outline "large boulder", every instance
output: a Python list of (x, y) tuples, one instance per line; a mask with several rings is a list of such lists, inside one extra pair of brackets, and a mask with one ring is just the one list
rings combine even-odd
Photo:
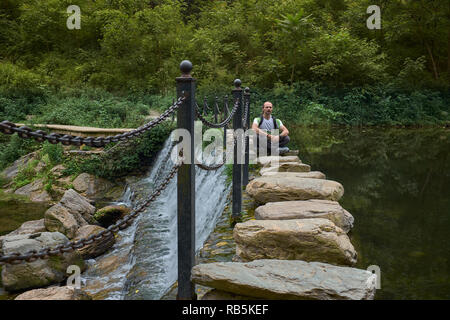
[(96, 221), (92, 218), (95, 212), (95, 207), (84, 197), (79, 194), (73, 189), (68, 189), (65, 193), (61, 200), (60, 199), (60, 204), (66, 208), (67, 208), (70, 213), (75, 216), (80, 215), (89, 223), (93, 223)]
[(192, 281), (198, 284), (239, 295), (272, 300), (291, 300), (300, 299), (329, 300), (373, 300), (376, 290), (376, 275), (366, 270), (347, 267), (340, 267), (318, 262), (275, 260), (258, 260), (247, 263), (222, 262), (216, 263), (200, 264), (193, 267), (191, 274)]
[[(82, 271), (85, 267), (84, 261), (78, 252), (74, 251), (43, 259), (39, 259), (32, 262), (24, 262), (15, 265), (7, 264), (3, 266), (1, 275), (4, 288), (8, 291), (15, 291), (42, 287), (61, 282), (68, 276), (66, 272), (68, 266), (73, 265), (78, 265)], [(4, 238), (2, 242), (2, 252), (6, 255), (16, 252), (24, 254), (31, 250), (41, 250), (47, 247), (54, 248), (69, 241), (64, 235), (58, 232), (44, 232), (39, 234), (23, 235), (18, 235)]]
[(32, 160), (37, 156), (37, 152), (33, 152), (33, 153), (28, 154), (15, 161), (12, 165), (3, 170), (2, 173), (6, 179), (10, 180), (14, 179), (17, 175), (20, 169), (27, 166), (30, 161)]
[(260, 259), (271, 259), (317, 261), (339, 265), (355, 265), (357, 254), (346, 233), (329, 220), (318, 218), (313, 219), (275, 220), (250, 220), (243, 223), (236, 224), (233, 233), (236, 244), (236, 255), (242, 262)]
[(43, 289), (36, 289), (25, 292), (17, 296), (14, 300), (92, 300), (92, 298), (86, 293), (80, 289), (78, 289), (71, 287), (64, 286), (62, 287), (51, 287)]
[(317, 171), (311, 171), (309, 172), (264, 172), (260, 175), (265, 176), (273, 176), (282, 177), (301, 178), (307, 178), (322, 179), (326, 179), (326, 175), (321, 172)]
[(50, 194), (45, 190), (44, 186), (43, 179), (38, 179), (16, 190), (14, 193), (18, 195), (23, 195), (29, 197), (31, 201), (36, 202), (48, 202), (52, 201), (52, 198)]
[(38, 220), (32, 220), (24, 222), (19, 228), (11, 232), (5, 236), (2, 237), (17, 235), (30, 234), (42, 232), (45, 232), (46, 230), (44, 222), (44, 219), (40, 219)]
[(94, 215), (94, 219), (103, 227), (107, 227), (113, 224), (117, 221), (125, 216), (129, 213), (130, 213), (131, 209), (124, 205), (111, 205), (102, 208), (98, 210), (97, 211)]
[(65, 235), (70, 239), (74, 238), (78, 229), (80, 227), (88, 224), (80, 214), (75, 213), (75, 215), (71, 214), (67, 208), (58, 203), (50, 208), (45, 212), (44, 218), (45, 226), (48, 231), (55, 232), (60, 232)]
[(248, 296), (237, 295), (232, 293), (220, 290), (214, 289), (207, 291), (201, 298), (199, 295), (200, 300), (258, 300), (259, 298), (252, 297)]
[(282, 162), (277, 165), (273, 165), (264, 167), (260, 170), (260, 174), (263, 175), (264, 173), (271, 172), (310, 172), (311, 168), (309, 165), (297, 162)]
[(344, 187), (339, 183), (331, 180), (293, 177), (267, 176), (263, 176), (253, 180), (247, 185), (246, 190), (248, 194), (260, 203), (283, 201), (319, 199), (331, 200), (338, 201), (344, 193)]
[(353, 225), (354, 219), (352, 215), (340, 206), (339, 202), (327, 200), (307, 200), (305, 201), (293, 201), (271, 202), (259, 207), (255, 211), (255, 219), (260, 220), (277, 220), (298, 219), (321, 218), (329, 219), (337, 226), (341, 228), (345, 232), (349, 232)]
[(101, 197), (101, 194), (106, 192), (115, 185), (111, 182), (102, 178), (97, 177), (93, 175), (86, 173), (81, 173), (73, 182), (73, 186), (75, 190), (90, 198), (97, 198)]
[[(115, 241), (114, 234), (111, 233), (109, 237), (104, 238), (100, 241), (96, 241), (82, 248), (77, 250), (81, 255), (85, 259), (91, 259), (97, 257), (105, 252), (114, 245)], [(80, 228), (79, 228), (76, 234), (74, 241), (76, 241), (82, 238), (86, 238), (92, 235), (97, 234), (106, 229), (102, 227), (95, 225), (86, 225)]]

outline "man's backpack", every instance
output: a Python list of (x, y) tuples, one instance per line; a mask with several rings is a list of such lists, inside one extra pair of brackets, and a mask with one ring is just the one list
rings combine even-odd
[[(280, 127), (281, 123), (282, 122), (278, 119), (276, 119), (273, 115), (272, 117), (274, 125), (274, 129), (278, 129)], [(258, 127), (260, 127), (262, 123), (264, 118), (262, 114), (259, 119)]]

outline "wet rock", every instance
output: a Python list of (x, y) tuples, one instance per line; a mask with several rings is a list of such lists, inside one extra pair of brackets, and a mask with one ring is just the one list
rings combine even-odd
[(297, 162), (301, 163), (300, 159), (296, 156), (263, 156), (256, 159), (258, 165), (259, 164), (263, 166), (263, 167), (272, 165), (270, 164), (274, 162), (274, 165), (278, 163), (289, 162)]
[(124, 255), (125, 256), (113, 255), (105, 255), (95, 260), (95, 265), (91, 266), (89, 271), (94, 275), (99, 276), (106, 274), (112, 273), (122, 266), (122, 265), (127, 263), (128, 256)]
[(282, 177), (303, 178), (325, 179), (326, 179), (326, 175), (321, 172), (317, 171), (312, 171), (308, 172), (263, 172), (262, 176), (271, 176)]
[[(20, 264), (14, 265), (7, 264), (3, 266), (1, 275), (3, 285), (7, 291), (15, 291), (43, 287), (63, 281), (68, 276), (66, 270), (69, 265), (78, 265), (82, 271), (86, 267), (80, 254), (76, 252), (70, 252), (55, 256), (50, 257), (47, 259), (39, 259), (33, 262), (24, 262)], [(18, 235), (4, 238), (2, 242), (2, 251), (5, 255), (17, 252), (24, 254), (31, 250), (40, 250), (47, 247), (54, 248), (69, 241), (64, 235), (58, 232), (42, 232), (42, 233), (27, 235)]]
[(339, 202), (327, 200), (307, 200), (305, 201), (295, 201), (271, 202), (259, 207), (255, 211), (255, 219), (260, 220), (278, 220), (297, 219), (324, 218), (330, 220), (337, 226), (343, 229), (344, 232), (348, 232), (353, 226), (354, 219), (352, 215), (340, 206)]
[(82, 290), (71, 287), (63, 286), (65, 287), (51, 287), (43, 289), (36, 289), (25, 292), (16, 297), (15, 300), (93, 300), (90, 296)]
[(274, 300), (278, 299), (287, 300), (305, 299), (324, 300), (370, 300), (375, 297), (376, 275), (368, 271), (349, 267), (341, 267), (323, 263), (287, 260), (258, 260), (247, 263), (236, 263), (232, 262), (201, 264), (194, 266), (192, 270), (192, 281), (198, 284), (239, 295)]
[(88, 223), (94, 223), (93, 215), (95, 212), (95, 207), (84, 197), (80, 195), (73, 189), (68, 189), (60, 201), (61, 205), (68, 209), (69, 212), (76, 217), (77, 215), (81, 215)]
[(25, 222), (17, 229), (13, 231), (6, 235), (7, 236), (30, 234), (42, 232), (45, 232), (46, 230), (44, 222), (44, 218), (39, 220), (33, 220)]
[(45, 213), (44, 218), (45, 226), (47, 230), (53, 232), (55, 231), (60, 232), (65, 235), (70, 239), (74, 238), (78, 229), (79, 228), (84, 225), (87, 225), (87, 223), (82, 216), (78, 214), (76, 219), (69, 211), (67, 208), (59, 204), (57, 204), (49, 208)]
[(75, 190), (83, 194), (88, 197), (93, 198), (100, 198), (102, 193), (106, 192), (114, 186), (114, 184), (106, 179), (100, 178), (90, 174), (86, 173), (82, 173), (73, 181), (73, 185)]
[[(115, 241), (114, 235), (112, 232), (109, 237), (103, 238), (99, 241), (95, 241), (92, 243), (82, 248), (77, 250), (81, 255), (85, 259), (92, 259), (104, 253), (114, 245)], [(95, 225), (85, 225), (78, 229), (74, 242), (82, 238), (86, 238), (93, 235), (97, 234), (106, 229), (102, 227)]]
[(247, 193), (257, 201), (261, 203), (284, 201), (298, 200), (321, 199), (338, 201), (344, 193), (344, 188), (340, 183), (330, 180), (306, 178), (272, 176), (271, 176), (263, 176), (255, 179), (248, 184), (246, 188)]
[(6, 179), (10, 180), (14, 179), (17, 175), (20, 169), (21, 168), (27, 166), (29, 161), (33, 160), (36, 156), (38, 152), (34, 152), (24, 156), (17, 160), (10, 166), (9, 167), (2, 171), (2, 173)]
[(277, 220), (250, 220), (243, 223), (236, 224), (233, 233), (236, 244), (236, 254), (243, 261), (248, 261), (260, 259), (271, 259), (317, 261), (339, 265), (355, 265), (357, 254), (346, 233), (329, 220), (318, 218), (313, 219)]
[(49, 202), (53, 199), (52, 198), (49, 193), (45, 190), (44, 189), (43, 179), (38, 179), (16, 190), (14, 193), (18, 195), (23, 195), (29, 197), (31, 201), (36, 202)]
[(113, 224), (117, 221), (125, 216), (129, 213), (130, 213), (131, 209), (124, 205), (111, 205), (102, 208), (98, 210), (97, 211), (94, 215), (94, 219), (103, 227), (107, 227)]
[(50, 170), (50, 173), (54, 175), (55, 177), (60, 178), (63, 176), (63, 172), (67, 169), (62, 165), (58, 165), (54, 167)]
[(297, 162), (282, 162), (277, 165), (266, 166), (260, 170), (260, 174), (263, 175), (264, 173), (273, 172), (310, 172), (311, 169), (309, 165)]
[(258, 300), (258, 298), (247, 296), (245, 296), (239, 295), (224, 291), (215, 289), (212, 289), (205, 293), (201, 298), (201, 300)]

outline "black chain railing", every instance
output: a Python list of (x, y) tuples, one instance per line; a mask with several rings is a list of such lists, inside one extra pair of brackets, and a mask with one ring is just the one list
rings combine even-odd
[(196, 112), (198, 119), (199, 119), (203, 122), (202, 123), (209, 127), (214, 128), (222, 128), (226, 126), (231, 120), (236, 111), (239, 106), (239, 100), (236, 100), (233, 108), (226, 119), (220, 123), (214, 123), (209, 121), (202, 116), (199, 110), (198, 104), (196, 104)]
[(244, 113), (242, 125), (244, 129), (248, 129), (248, 125), (249, 109), (250, 109), (249, 107), (250, 101), (246, 101), (244, 108)]
[(102, 239), (106, 239), (113, 235), (113, 233), (126, 228), (132, 224), (135, 218), (147, 208), (161, 193), (167, 186), (177, 172), (182, 163), (178, 161), (163, 181), (147, 200), (136, 209), (123, 218), (119, 220), (114, 224), (110, 226), (106, 229), (88, 237), (80, 239), (76, 241), (71, 241), (63, 245), (60, 245), (54, 248), (45, 248), (38, 251), (36, 250), (31, 250), (24, 254), (18, 253), (12, 253), (5, 255), (0, 255), (0, 265), (5, 264), (19, 264), (23, 262), (32, 262), (38, 259), (45, 259), (49, 257), (58, 255), (80, 249), (97, 241), (101, 241)]
[(74, 145), (78, 146), (85, 145), (93, 147), (103, 147), (108, 144), (114, 142), (127, 141), (139, 136), (152, 129), (165, 120), (173, 113), (177, 110), (180, 105), (184, 102), (185, 97), (181, 97), (162, 114), (157, 118), (140, 127), (129, 132), (112, 136), (93, 138), (95, 137), (84, 137), (68, 135), (64, 135), (53, 133), (49, 134), (41, 130), (32, 131), (32, 129), (26, 126), (17, 127), (14, 123), (6, 120), (0, 123), (0, 132), (7, 134), (12, 134), (17, 133), (20, 138), (27, 139), (33, 139), (39, 142), (48, 141), (53, 144), (60, 143), (64, 145)]

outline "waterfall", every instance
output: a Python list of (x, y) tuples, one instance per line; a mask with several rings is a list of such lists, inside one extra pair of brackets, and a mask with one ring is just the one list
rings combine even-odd
[[(145, 212), (141, 213), (130, 227), (120, 232), (113, 248), (105, 255), (88, 261), (89, 268), (82, 276), (82, 281), (86, 286), (86, 291), (104, 299), (160, 299), (177, 280), (177, 189), (176, 176), (167, 187)], [(224, 167), (214, 171), (205, 171), (196, 167), (196, 249), (198, 253), (209, 235), (213, 231), (219, 217), (225, 208), (229, 189), (226, 184), (226, 177), (223, 172)], [(159, 153), (152, 168), (146, 177), (135, 183), (129, 185), (120, 202), (135, 207), (137, 202), (146, 198), (173, 167), (173, 163), (169, 159), (171, 148), (171, 143), (169, 138)], [(107, 261), (116, 260), (116, 268), (103, 267), (99, 267), (99, 260)]]

